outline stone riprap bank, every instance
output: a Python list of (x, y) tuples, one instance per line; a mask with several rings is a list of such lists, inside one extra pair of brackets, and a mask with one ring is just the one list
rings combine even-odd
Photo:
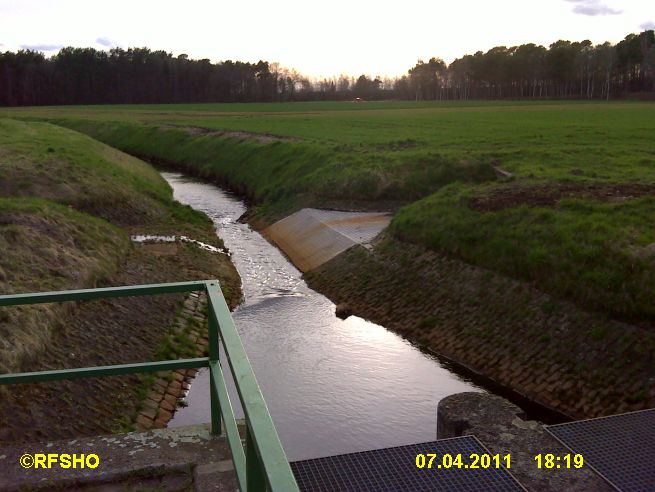
[(352, 313), (378, 323), (531, 400), (576, 418), (592, 417), (655, 407), (655, 361), (649, 348), (653, 343), (653, 333), (647, 328), (609, 320), (547, 295), (530, 285), (418, 247), (387, 238), (371, 249), (354, 247), (304, 275), (310, 286), (326, 295), (337, 304), (345, 304)]

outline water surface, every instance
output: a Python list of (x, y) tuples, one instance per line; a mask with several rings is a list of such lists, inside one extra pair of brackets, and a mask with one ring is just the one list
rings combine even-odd
[[(434, 440), (436, 436), (436, 409), (440, 399), (453, 393), (481, 390), (451, 372), (434, 357), (424, 353), (401, 337), (380, 326), (357, 317), (341, 320), (334, 315), (334, 304), (324, 296), (310, 289), (301, 278), (301, 273), (273, 246), (247, 225), (236, 221), (247, 209), (241, 200), (213, 185), (202, 183), (175, 173), (162, 173), (173, 189), (175, 199), (207, 214), (214, 222), (243, 281), (244, 303), (232, 314), (289, 460), (296, 460)], [(193, 382), (188, 397), (189, 406), (178, 410), (169, 427), (209, 422), (208, 373), (203, 369)], [(232, 401), (237, 401), (235, 389), (230, 385)], [(236, 413), (242, 418), (240, 407)]]

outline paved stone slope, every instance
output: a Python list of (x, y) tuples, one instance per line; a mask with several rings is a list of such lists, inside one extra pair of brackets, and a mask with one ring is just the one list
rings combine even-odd
[[(175, 371), (163, 371), (157, 374), (157, 378), (143, 401), (142, 407), (136, 419), (136, 431), (145, 431), (155, 428), (164, 428), (173, 417), (179, 403), (188, 391), (191, 381), (197, 373), (198, 369), (180, 369)], [(189, 294), (185, 300), (183, 308), (178, 315), (173, 324), (173, 332), (186, 338), (197, 347), (194, 357), (208, 356), (208, 331), (206, 315), (207, 298), (205, 293), (193, 293)]]
[[(141, 402), (143, 384), (137, 375), (101, 377), (33, 384), (21, 384), (0, 388), (0, 442), (18, 441), (25, 442), (42, 439), (62, 439), (120, 431), (131, 429)], [(108, 299), (70, 304), (75, 308), (44, 354), (39, 354), (26, 370), (42, 370), (142, 362), (154, 359), (154, 354), (169, 331), (177, 309), (185, 297), (181, 294)], [(219, 275), (230, 306), (234, 307), (239, 302), (238, 276), (226, 256), (201, 252), (192, 244), (179, 244), (174, 254), (152, 254), (150, 245), (136, 247), (121, 271), (111, 280), (110, 285), (128, 285), (212, 278)], [(184, 382), (172, 375), (165, 392), (171, 392)], [(159, 419), (161, 424), (170, 411), (164, 408), (156, 411), (153, 421)], [(204, 337), (197, 331), (201, 345)], [(231, 271), (223, 274), (221, 267)], [(191, 316), (201, 316), (194, 310)]]
[(614, 321), (582, 310), (569, 303), (554, 299), (532, 286), (417, 247), (388, 239), (379, 244), (370, 252), (361, 247), (353, 248), (305, 275), (309, 285), (338, 303), (343, 303), (355, 314), (381, 324), (533, 400), (574, 417), (592, 417), (646, 408), (655, 406), (655, 330)]

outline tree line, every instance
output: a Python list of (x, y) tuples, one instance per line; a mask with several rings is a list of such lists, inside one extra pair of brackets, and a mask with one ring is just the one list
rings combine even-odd
[(639, 34), (631, 34), (616, 45), (606, 43), (594, 46), (588, 39), (581, 42), (557, 41), (547, 48), (533, 44), (510, 47), (496, 47), (484, 53), (480, 52), (457, 59), (448, 66), (441, 59), (432, 58), (427, 63), (420, 61), (403, 77), (396, 82), (395, 89), (399, 97), (410, 99), (462, 99), (545, 98), (609, 99), (635, 94), (652, 97), (655, 90), (655, 35), (653, 29)]
[(9, 106), (73, 104), (136, 103), (268, 102), (273, 101), (377, 99), (443, 100), (448, 99), (557, 98), (606, 99), (635, 95), (647, 97), (655, 92), (655, 33), (650, 30), (628, 36), (616, 45), (606, 43), (594, 46), (589, 40), (580, 42), (558, 41), (547, 48), (532, 43), (508, 48), (503, 46), (461, 57), (448, 65), (440, 57), (418, 62), (406, 75), (396, 79), (342, 76), (313, 81), (299, 73), (265, 61), (254, 63), (227, 61), (212, 64), (209, 59), (194, 60), (185, 55), (174, 56), (169, 53), (142, 48), (101, 50), (67, 47), (50, 57), (36, 51), (26, 50), (0, 53), (0, 105)]

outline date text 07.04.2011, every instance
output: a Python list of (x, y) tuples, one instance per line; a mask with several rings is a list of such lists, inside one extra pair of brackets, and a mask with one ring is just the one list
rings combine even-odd
[(465, 469), (488, 468), (499, 468), (503, 467), (509, 469), (511, 464), (511, 459), (509, 454), (502, 456), (499, 454), (492, 455), (486, 454), (478, 454), (474, 453), (469, 455), (455, 454), (446, 454), (440, 455), (432, 453), (416, 455), (416, 467), (420, 469), (445, 469), (454, 468)]

